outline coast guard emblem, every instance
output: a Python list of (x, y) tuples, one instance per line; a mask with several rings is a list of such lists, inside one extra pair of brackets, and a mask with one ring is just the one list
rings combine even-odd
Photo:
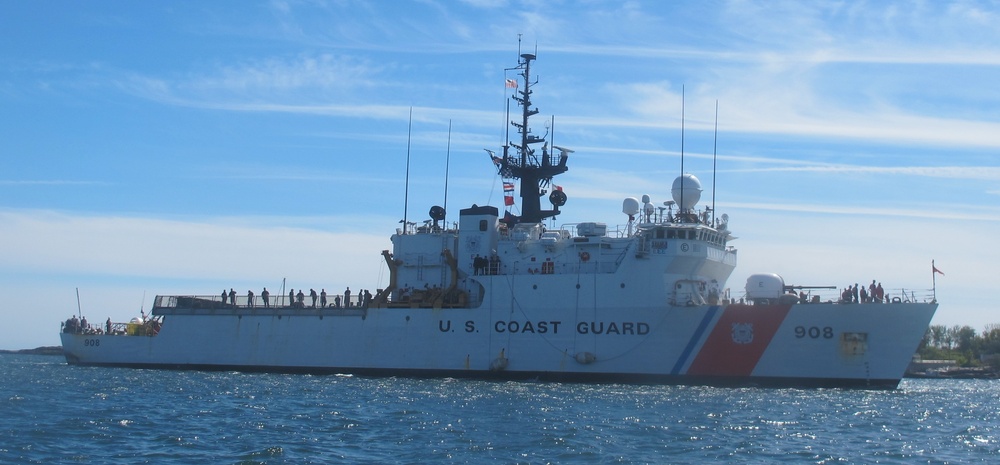
[(753, 340), (753, 329), (751, 323), (732, 323), (732, 340), (738, 344), (750, 344)]

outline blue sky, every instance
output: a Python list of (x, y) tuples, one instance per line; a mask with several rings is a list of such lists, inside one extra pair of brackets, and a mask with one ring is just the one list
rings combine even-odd
[(983, 326), (1000, 321), (995, 301), (1000, 209), (1000, 4), (983, 1), (871, 2), (633, 1), (313, 1), (252, 2), (0, 2), (0, 293), (0, 349), (56, 345), (59, 322), (77, 311), (76, 288), (85, 314), (93, 321), (123, 321), (150, 307), (155, 294), (217, 294), (223, 289), (297, 288), (376, 289), (388, 282), (379, 254), (404, 213), (404, 180), (409, 111), (413, 112), (408, 219), (423, 220), (430, 206), (444, 203), (446, 153), (451, 157), (447, 205), (451, 215), (472, 203), (502, 205), (502, 187), (484, 151), (503, 144), (506, 69), (516, 64), (519, 33), (522, 50), (535, 52), (537, 124), (554, 114), (554, 143), (574, 149), (568, 172), (557, 180), (570, 198), (556, 224), (588, 221), (622, 225), (621, 199), (649, 194), (656, 202), (669, 199), (669, 185), (680, 169), (682, 91), (685, 111), (685, 170), (700, 176), (710, 203), (716, 101), (718, 108), (716, 207), (730, 216), (741, 263), (727, 285), (739, 295), (749, 273), (777, 272), (790, 284), (841, 286), (879, 279), (887, 289), (930, 289), (932, 259), (946, 275), (937, 277), (939, 308), (934, 324)]

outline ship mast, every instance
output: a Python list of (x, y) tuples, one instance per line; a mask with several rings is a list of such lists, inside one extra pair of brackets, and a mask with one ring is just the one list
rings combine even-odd
[[(545, 219), (560, 214), (559, 207), (565, 204), (566, 196), (560, 191), (553, 191), (549, 199), (553, 206), (552, 210), (542, 210), (541, 199), (551, 184), (552, 178), (567, 171), (566, 163), (569, 150), (559, 148), (559, 155), (554, 161), (544, 138), (531, 133), (529, 118), (540, 112), (531, 105), (531, 89), (535, 83), (530, 80), (530, 64), (536, 58), (534, 54), (525, 53), (520, 55), (518, 66), (514, 68), (522, 71), (523, 88), (517, 88), (511, 98), (522, 108), (520, 121), (511, 120), (510, 124), (515, 128), (520, 136), (520, 143), (514, 144), (509, 140), (503, 148), (503, 156), (498, 168), (499, 173), (506, 178), (520, 179), (521, 215), (515, 219), (520, 223), (538, 223)], [(533, 146), (543, 143), (540, 160), (536, 154), (536, 150)]]

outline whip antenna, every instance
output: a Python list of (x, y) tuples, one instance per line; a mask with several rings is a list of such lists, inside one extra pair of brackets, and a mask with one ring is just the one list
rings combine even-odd
[(716, 195), (716, 172), (717, 150), (718, 117), (719, 103), (717, 99), (716, 103), (715, 126), (713, 148), (713, 165), (712, 210), (712, 226), (715, 227), (715, 211), (716, 207), (715, 203)]
[(448, 134), (448, 139), (446, 153), (446, 169), (445, 176), (444, 199), (443, 207), (445, 211), (443, 221), (446, 230), (447, 228), (447, 223), (446, 219), (447, 209), (448, 187), (448, 183), (450, 167), (450, 146), (452, 125), (452, 121), (453, 120), (449, 119)]
[(408, 190), (410, 162), (410, 152), (412, 128), (412, 107), (411, 105), (409, 112), (408, 133), (407, 148), (406, 167), (404, 189), (404, 217), (402, 221), (403, 225), (403, 234), (407, 233)]

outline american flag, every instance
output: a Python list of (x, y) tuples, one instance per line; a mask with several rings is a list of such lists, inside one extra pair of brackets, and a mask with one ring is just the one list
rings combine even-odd
[(505, 83), (506, 88), (517, 88), (518, 86), (518, 82), (514, 79), (507, 79), (506, 78)]

